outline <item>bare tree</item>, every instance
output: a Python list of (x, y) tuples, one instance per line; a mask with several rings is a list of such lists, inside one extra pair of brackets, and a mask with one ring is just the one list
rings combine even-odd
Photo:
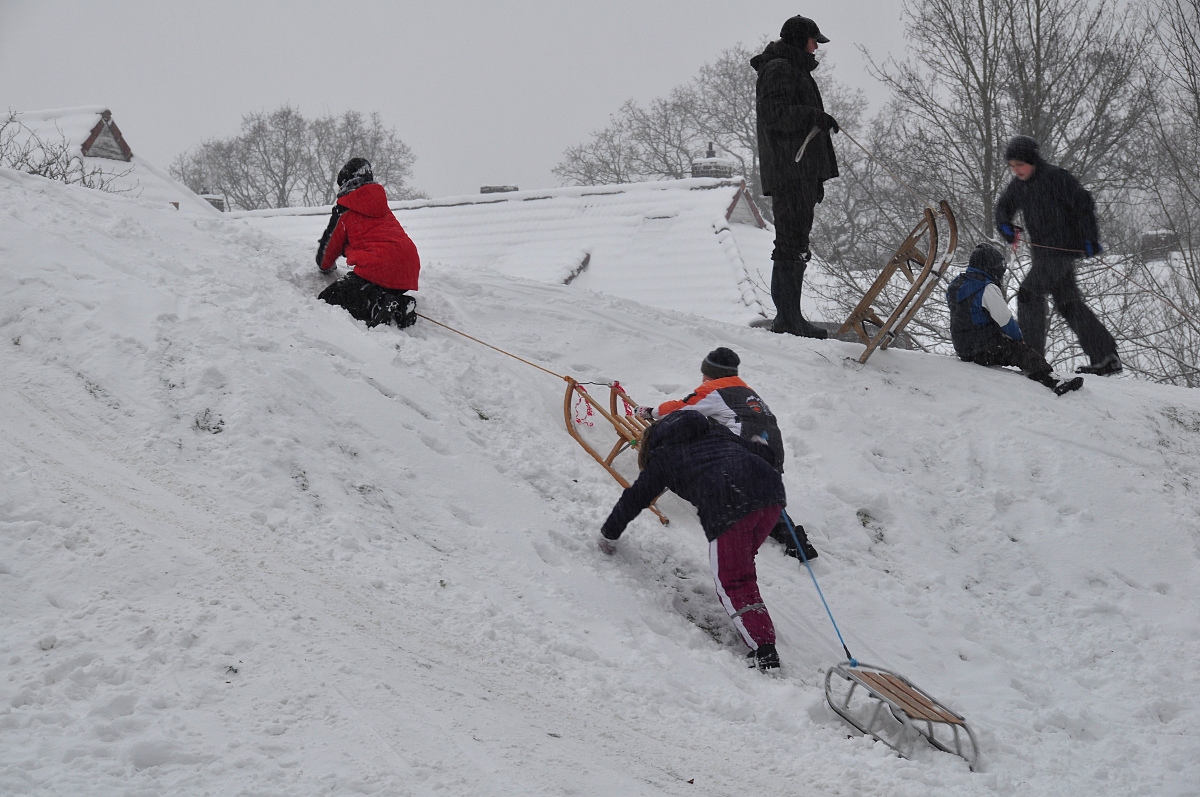
[(347, 111), (339, 117), (330, 115), (311, 120), (308, 132), (308, 156), (309, 172), (304, 183), (303, 202), (308, 205), (330, 204), (336, 200), (336, 176), (342, 165), (352, 157), (363, 157), (371, 162), (375, 179), (389, 189), (392, 199), (405, 199), (421, 197), (423, 193), (407, 186), (407, 181), (411, 178), (415, 159), (410, 149), (397, 135), (394, 129), (387, 128), (376, 111), (367, 116), (355, 111)]
[(590, 141), (569, 147), (564, 153), (563, 159), (551, 170), (563, 183), (577, 185), (595, 185), (629, 183), (641, 178), (634, 170), (635, 155), (630, 122), (624, 113), (619, 112), (610, 117), (610, 124), (601, 130), (593, 131)]
[(243, 117), (239, 135), (226, 139), (212, 139), (177, 157), (171, 166), (171, 174), (199, 193), (224, 192), (233, 207), (249, 209), (329, 204), (336, 198), (336, 173), (351, 156), (366, 157), (372, 164), (376, 179), (388, 189), (392, 198), (411, 198), (424, 195), (407, 185), (415, 158), (393, 129), (385, 127), (379, 114), (364, 115), (354, 111), (308, 120), (296, 109), (287, 104), (271, 112), (254, 112)]
[(1127, 358), (1129, 368), (1155, 380), (1192, 387), (1200, 386), (1200, 148), (1200, 0), (1156, 0), (1152, 5), (1156, 47), (1148, 71), (1156, 89), (1152, 111), (1142, 133), (1147, 146), (1139, 149), (1146, 226), (1156, 230), (1167, 244), (1160, 252), (1142, 252), (1128, 277), (1132, 293), (1122, 320), (1128, 335), (1137, 345)]

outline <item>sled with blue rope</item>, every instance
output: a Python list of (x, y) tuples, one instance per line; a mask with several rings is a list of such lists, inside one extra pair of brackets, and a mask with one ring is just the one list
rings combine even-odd
[[(633, 411), (637, 405), (626, 393), (620, 383), (615, 381), (605, 386), (609, 387), (609, 398), (607, 408), (589, 393), (585, 385), (569, 377), (563, 377), (567, 383), (564, 401), (564, 414), (568, 433), (624, 488), (630, 487), (630, 482), (615, 468), (614, 463), (623, 452), (636, 450), (650, 422), (636, 416)], [(592, 426), (597, 416), (611, 425), (616, 435), (616, 440), (606, 455), (601, 454), (580, 432), (579, 426)], [(652, 503), (649, 508), (665, 526), (669, 519)]]
[(828, 670), (825, 680), (825, 693), (828, 704), (843, 720), (860, 732), (886, 744), (904, 758), (911, 758), (918, 741), (922, 738), (936, 749), (962, 757), (974, 772), (978, 766), (979, 749), (974, 733), (964, 718), (897, 673), (850, 659)]

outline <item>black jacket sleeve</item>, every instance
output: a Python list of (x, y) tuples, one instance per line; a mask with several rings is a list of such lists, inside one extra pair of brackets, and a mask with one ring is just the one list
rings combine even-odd
[(1014, 187), (1015, 177), (1006, 188), (997, 201), (994, 214), (994, 220), (998, 233), (1002, 225), (1011, 225), (1017, 209), (1016, 204), (1016, 193)]
[(606, 539), (615, 540), (619, 538), (629, 523), (644, 509), (648, 507), (667, 487), (665, 480), (665, 468), (652, 458), (635, 482), (628, 488), (624, 490), (620, 498), (602, 527), (601, 532)]
[(347, 208), (341, 205), (335, 204), (331, 212), (331, 216), (326, 228), (318, 242), (318, 247), (315, 260), (319, 267), (323, 263), (326, 249), (328, 245), (329, 241), (341, 215), (346, 212)]

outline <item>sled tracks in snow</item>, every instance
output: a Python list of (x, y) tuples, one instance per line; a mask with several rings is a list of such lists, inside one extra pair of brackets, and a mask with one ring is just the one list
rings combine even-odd
[(910, 759), (918, 740), (922, 738), (936, 749), (962, 757), (974, 772), (978, 766), (979, 747), (974, 733), (963, 717), (948, 708), (904, 677), (883, 668), (858, 662), (854, 663), (847, 661), (833, 667), (826, 674), (825, 691), (828, 704), (843, 720), (862, 733), (869, 735), (893, 748), (902, 757)]

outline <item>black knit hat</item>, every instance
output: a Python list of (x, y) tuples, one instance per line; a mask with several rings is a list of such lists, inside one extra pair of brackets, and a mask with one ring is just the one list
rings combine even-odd
[(1004, 256), (996, 246), (988, 241), (977, 245), (971, 253), (969, 261), (969, 267), (986, 273), (998, 284), (1002, 283), (1006, 270)]
[(783, 25), (780, 32), (780, 37), (785, 43), (799, 47), (805, 47), (811, 37), (819, 43), (827, 43), (831, 41), (821, 33), (815, 21), (800, 15), (789, 18)]
[(1028, 136), (1019, 135), (1010, 139), (1006, 147), (1005, 158), (1008, 162), (1014, 160), (1033, 165), (1037, 165), (1041, 160), (1037, 141)]
[(735, 352), (725, 347), (719, 347), (708, 354), (702, 363), (700, 369), (702, 374), (710, 378), (715, 379), (737, 375), (740, 358)]
[(373, 176), (371, 164), (365, 158), (355, 157), (347, 161), (340, 171), (337, 177), (337, 185), (340, 187), (352, 179), (361, 178), (360, 183), (373, 182)]

